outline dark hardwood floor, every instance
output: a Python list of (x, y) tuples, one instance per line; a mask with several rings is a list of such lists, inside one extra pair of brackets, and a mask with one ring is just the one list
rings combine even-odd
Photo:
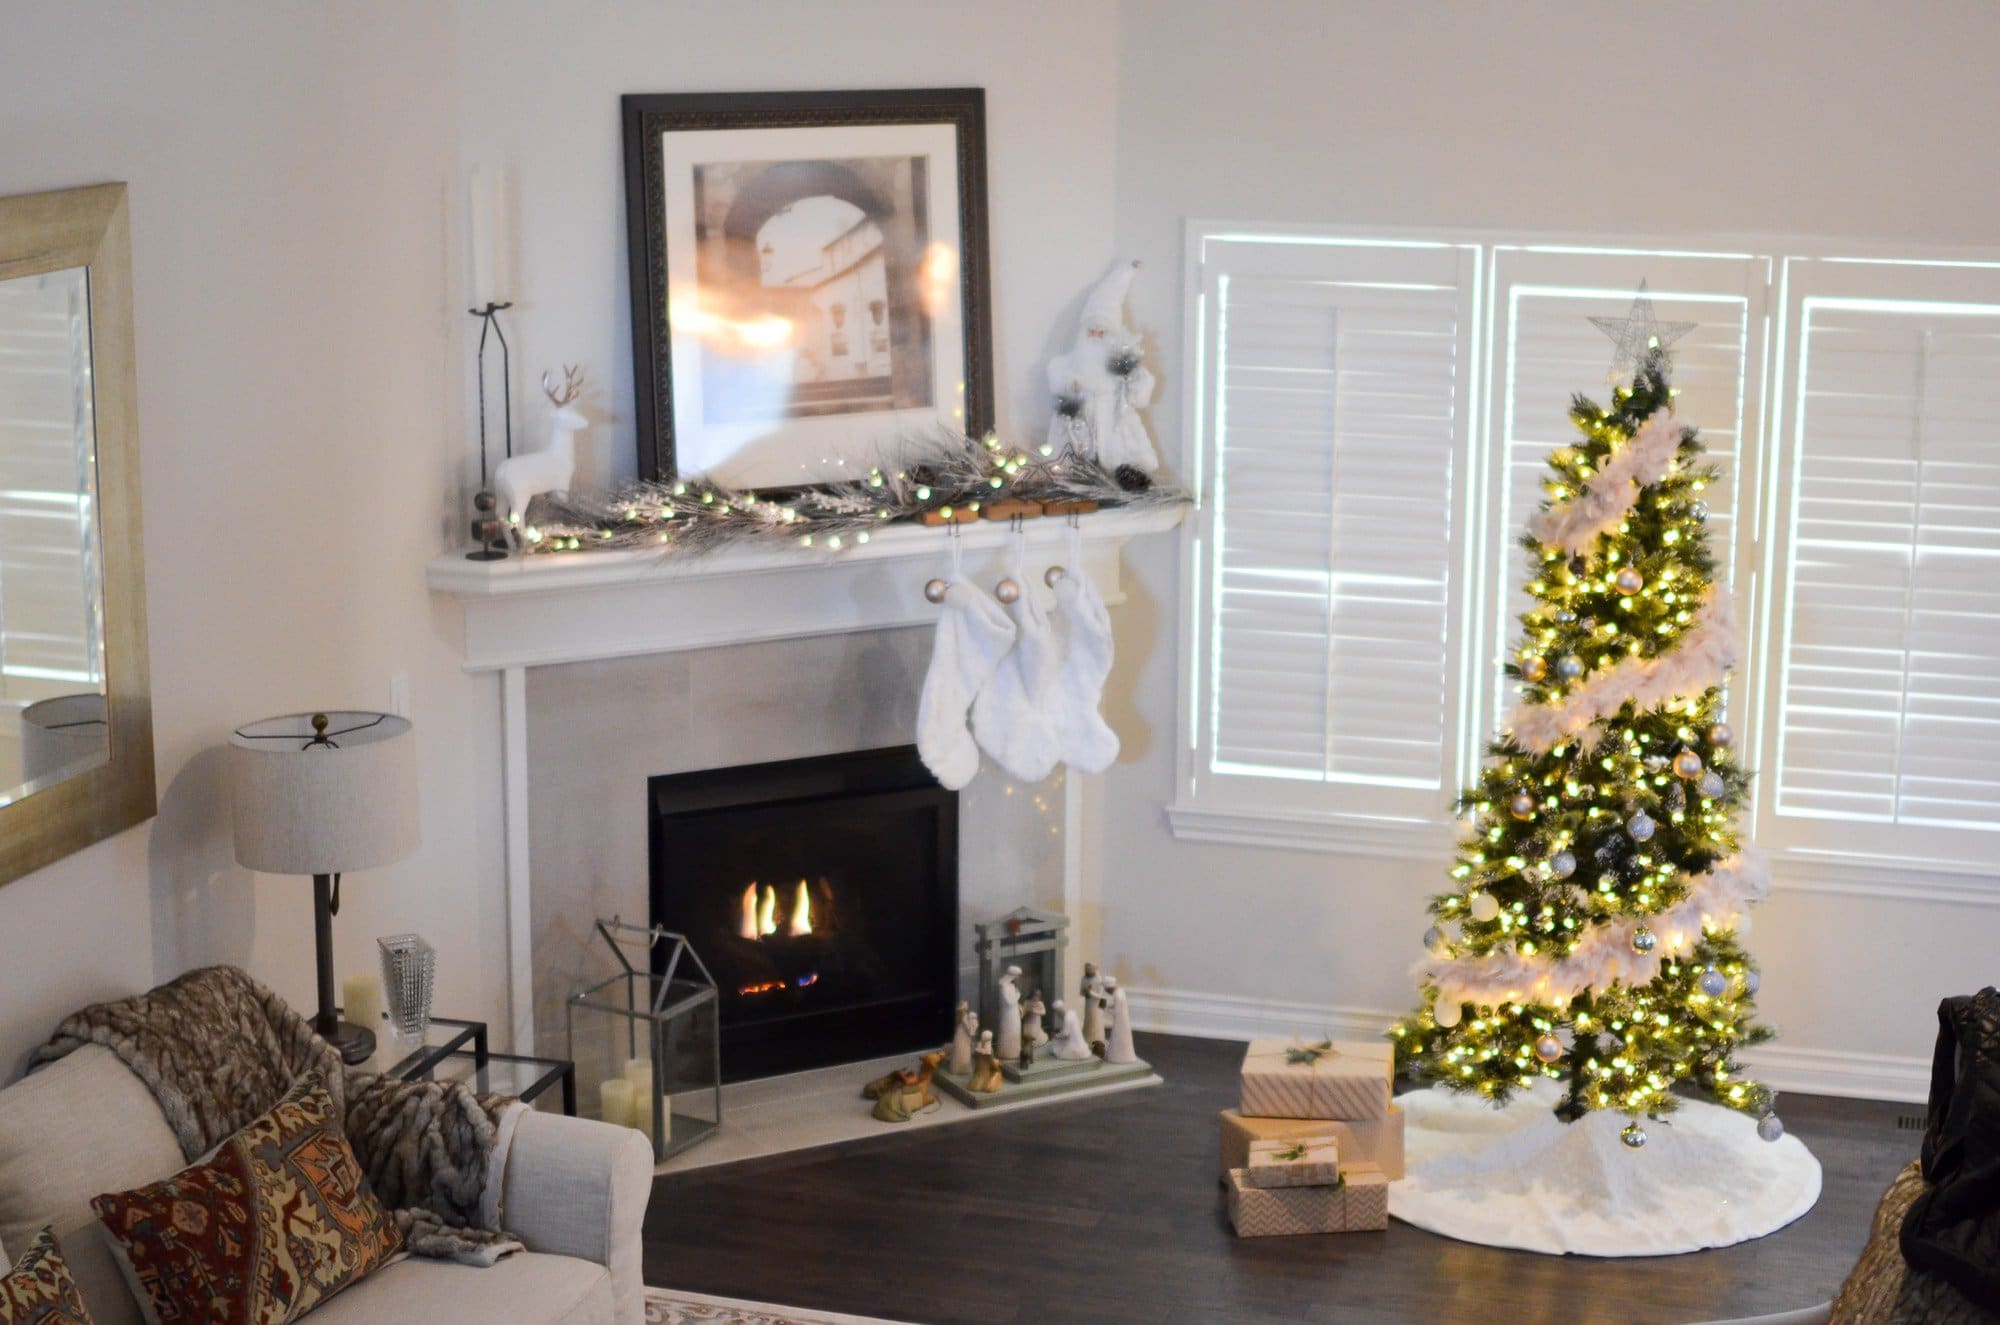
[(1688, 1256), (1619, 1261), (1543, 1256), (1461, 1244), (1393, 1221), (1385, 1233), (1239, 1240), (1229, 1232), (1216, 1179), (1217, 1111), (1234, 1103), (1241, 1044), (1146, 1035), (1138, 1047), (1168, 1081), (1162, 1087), (909, 1132), (659, 1179), (645, 1225), (646, 1280), (653, 1285), (936, 1325), (1251, 1322), (1677, 1323), (1798, 1308), (1831, 1297), (1863, 1244), (1871, 1211), (1895, 1172), (1915, 1155), (1920, 1135), (1895, 1124), (1915, 1107), (1786, 1094), (1782, 1115), (1823, 1163), (1823, 1198), (1806, 1218), (1758, 1242)]

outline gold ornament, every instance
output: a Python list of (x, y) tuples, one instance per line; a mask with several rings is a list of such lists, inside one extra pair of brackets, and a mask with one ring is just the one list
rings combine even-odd
[(1001, 603), (1010, 605), (1016, 603), (1021, 598), (1021, 586), (1011, 578), (1002, 578), (995, 587), (995, 596)]
[(1523, 679), (1530, 683), (1539, 683), (1545, 679), (1548, 673), (1548, 664), (1544, 658), (1538, 656), (1525, 659), (1521, 665), (1521, 672)]
[(923, 590), (925, 598), (933, 604), (940, 604), (944, 601), (949, 586), (947, 582), (940, 578), (933, 578), (926, 583)]
[(1672, 768), (1675, 775), (1685, 780), (1691, 780), (1699, 776), (1703, 770), (1703, 763), (1699, 755), (1691, 749), (1684, 749), (1673, 758)]
[(1517, 793), (1510, 801), (1509, 809), (1512, 816), (1518, 820), (1527, 820), (1533, 817), (1536, 811), (1536, 802), (1533, 796), (1525, 791)]
[(1553, 1034), (1544, 1034), (1535, 1042), (1534, 1051), (1536, 1056), (1543, 1064), (1552, 1064), (1562, 1056), (1562, 1044)]
[(1615, 585), (1624, 594), (1635, 594), (1645, 586), (1643, 576), (1635, 568), (1628, 566), (1618, 571), (1615, 577)]

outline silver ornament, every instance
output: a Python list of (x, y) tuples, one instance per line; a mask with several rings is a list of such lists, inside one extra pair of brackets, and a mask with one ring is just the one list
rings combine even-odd
[(1052, 590), (1056, 585), (1067, 573), (1066, 569), (1059, 565), (1051, 565), (1045, 570), (1044, 581)]
[(1703, 994), (1711, 998), (1719, 998), (1727, 988), (1726, 976), (1712, 967), (1702, 973), (1698, 981), (1698, 986)]
[(1559, 879), (1568, 877), (1573, 874), (1576, 867), (1576, 861), (1574, 855), (1567, 851), (1560, 851), (1548, 861), (1548, 867), (1552, 875)]
[(1439, 1027), (1449, 1029), (1459, 1024), (1462, 1016), (1462, 1009), (1460, 1003), (1439, 1001), (1433, 1010), (1433, 1021)]
[(1724, 795), (1726, 788), (1724, 780), (1712, 770), (1704, 773), (1696, 783), (1696, 789), (1700, 795), (1711, 800), (1719, 798)]
[(1636, 954), (1644, 955), (1653, 951), (1657, 943), (1657, 939), (1653, 932), (1648, 928), (1641, 926), (1633, 932), (1630, 942), (1633, 950)]
[(1580, 628), (1586, 632), (1594, 632), (1598, 624), (1597, 620), (1593, 617), (1585, 617), (1579, 623)]
[(1709, 508), (1704, 501), (1697, 500), (1689, 507), (1689, 514), (1698, 523), (1705, 523), (1709, 515)]
[(995, 597), (1003, 604), (1013, 604), (1021, 598), (1021, 586), (1011, 578), (1002, 578), (995, 587)]
[(933, 604), (939, 604), (944, 601), (949, 586), (947, 582), (940, 578), (933, 578), (926, 583), (923, 590), (925, 598)]
[(1424, 932), (1421, 943), (1426, 950), (1435, 950), (1441, 947), (1444, 941), (1443, 931), (1437, 926), (1433, 925)]
[(1631, 1122), (1620, 1132), (1620, 1139), (1627, 1148), (1635, 1150), (1642, 1148), (1647, 1142), (1647, 1132), (1635, 1122)]
[(1573, 624), (1577, 619), (1574, 611), (1565, 608), (1556, 610), (1553, 618), (1560, 624)]
[(1558, 658), (1555, 665), (1558, 678), (1565, 680), (1573, 680), (1580, 676), (1584, 669), (1582, 661), (1573, 654), (1565, 654)]
[(1628, 566), (1618, 571), (1614, 579), (1617, 588), (1623, 593), (1628, 595), (1638, 593), (1644, 586), (1644, 578), (1636, 568)]
[(1518, 820), (1526, 820), (1532, 818), (1536, 810), (1536, 800), (1530, 793), (1523, 791), (1517, 793), (1510, 801), (1509, 809), (1512, 816)]
[(1657, 826), (1654, 821), (1643, 809), (1633, 815), (1627, 825), (1627, 832), (1635, 842), (1642, 843), (1648, 841), (1654, 836)]
[(1489, 922), (1497, 918), (1500, 908), (1498, 901), (1491, 893), (1481, 892), (1473, 895), (1470, 900), (1469, 909), (1473, 920), (1483, 923)]
[(1672, 766), (1675, 775), (1685, 780), (1690, 780), (1699, 776), (1703, 770), (1703, 764), (1699, 755), (1691, 749), (1684, 749), (1673, 757)]
[(1534, 1048), (1535, 1055), (1544, 1064), (1554, 1063), (1561, 1057), (1563, 1050), (1561, 1042), (1552, 1034), (1545, 1034), (1537, 1039)]
[[(1744, 987), (1747, 995), (1755, 996), (1760, 988), (1761, 980), (1759, 973), (1753, 970), (1746, 973), (1743, 978)], [(1741, 933), (1741, 927), (1739, 922), (1738, 932)]]
[(1757, 1122), (1757, 1135), (1766, 1142), (1775, 1142), (1783, 1136), (1785, 1129), (1782, 1120), (1774, 1113), (1767, 1113)]
[(1727, 724), (1719, 723), (1711, 727), (1708, 736), (1710, 744), (1717, 748), (1727, 748), (1733, 744), (1733, 731)]
[(1530, 683), (1538, 683), (1545, 679), (1548, 673), (1548, 665), (1544, 658), (1538, 656), (1528, 658), (1523, 661), (1520, 668), (1523, 679)]

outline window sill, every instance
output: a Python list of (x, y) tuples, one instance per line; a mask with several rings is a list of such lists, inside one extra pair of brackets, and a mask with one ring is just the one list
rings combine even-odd
[(1445, 822), (1294, 812), (1255, 811), (1178, 802), (1165, 807), (1172, 834), (1179, 840), (1318, 852), (1390, 859), (1426, 861), (1447, 858), (1455, 838), (1455, 825)]
[(2000, 906), (2000, 868), (1991, 865), (1791, 848), (1764, 849), (1774, 888), (1807, 892), (1985, 906)]

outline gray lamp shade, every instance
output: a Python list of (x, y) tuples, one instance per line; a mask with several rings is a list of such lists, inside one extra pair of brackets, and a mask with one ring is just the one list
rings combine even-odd
[(234, 825), (235, 858), (248, 869), (273, 874), (337, 874), (385, 865), (411, 855), (419, 845), (415, 744), (409, 720), (393, 715), (348, 711), (325, 711), (327, 742), (315, 743), (314, 714), (287, 715), (249, 724), (233, 732), (228, 753), (228, 782)]

